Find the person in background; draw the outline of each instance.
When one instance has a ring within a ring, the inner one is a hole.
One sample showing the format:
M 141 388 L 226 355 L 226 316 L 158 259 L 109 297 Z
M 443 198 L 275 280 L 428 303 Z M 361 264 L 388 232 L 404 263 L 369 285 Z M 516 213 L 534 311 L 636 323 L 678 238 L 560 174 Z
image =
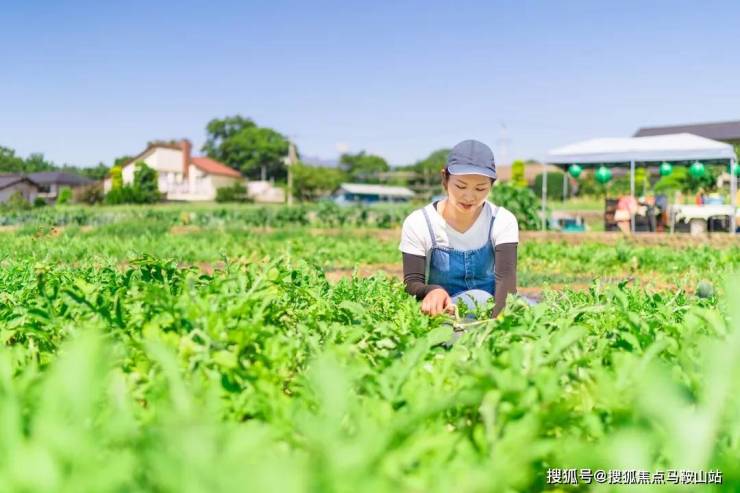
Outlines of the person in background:
M 441 182 L 447 196 L 414 211 L 404 220 L 399 248 L 402 253 L 405 290 L 421 301 L 421 312 L 430 315 L 453 312 L 456 304 L 465 303 L 470 310 L 494 297 L 495 304 L 491 314 L 495 319 L 504 309 L 508 294 L 516 292 L 516 268 L 519 233 L 516 217 L 508 210 L 487 200 L 497 176 L 493 153 L 489 147 L 479 141 L 467 140 L 456 145 L 449 154 L 445 168 L 441 170 Z
M 621 196 L 618 201 L 614 217 L 615 222 L 621 231 L 625 234 L 631 234 L 631 218 L 636 213 L 638 205 L 636 199 L 630 195 Z
M 695 196 L 695 204 L 698 205 L 704 205 L 705 201 L 705 192 L 703 188 L 700 188 L 696 195 Z
M 659 211 L 660 220 L 657 225 L 657 231 L 663 231 L 668 223 L 668 199 L 666 195 L 661 193 L 655 196 L 655 204 Z
M 650 232 L 655 232 L 657 228 L 657 218 L 658 212 L 656 206 L 656 199 L 653 195 L 649 195 L 644 198 L 643 204 L 646 208 L 646 214 L 648 222 Z

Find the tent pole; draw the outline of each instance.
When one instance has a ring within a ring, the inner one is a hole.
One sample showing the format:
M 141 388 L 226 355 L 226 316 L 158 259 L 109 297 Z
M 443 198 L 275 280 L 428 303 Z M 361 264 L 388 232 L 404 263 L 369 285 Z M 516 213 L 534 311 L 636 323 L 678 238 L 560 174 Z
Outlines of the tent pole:
M 542 192 L 541 200 L 542 224 L 542 230 L 546 231 L 547 227 L 546 208 L 547 182 L 547 164 L 543 162 L 543 169 Z
M 635 187 L 635 162 L 633 158 L 630 162 L 630 195 L 634 201 Z M 631 232 L 634 233 L 635 231 L 635 215 L 631 213 L 631 225 L 630 223 Z
M 563 177 L 563 202 L 565 202 L 567 198 L 568 192 L 568 187 L 567 172 L 564 172 Z
M 737 177 L 735 171 L 735 166 L 736 160 L 731 158 L 730 163 L 730 187 L 732 211 L 730 223 L 730 234 L 735 235 L 737 226 L 736 222 L 737 208 Z

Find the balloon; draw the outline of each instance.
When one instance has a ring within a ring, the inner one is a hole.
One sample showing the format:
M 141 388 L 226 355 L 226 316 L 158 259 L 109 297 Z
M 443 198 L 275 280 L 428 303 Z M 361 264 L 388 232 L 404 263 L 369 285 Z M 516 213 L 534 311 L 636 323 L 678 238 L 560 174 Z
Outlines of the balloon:
M 731 165 L 734 172 L 735 176 L 740 177 L 740 164 L 736 163 L 731 164 L 733 165 L 728 164 L 728 168 L 727 166 L 728 173 L 732 174 L 731 169 Z
M 667 162 L 662 162 L 659 168 L 659 171 L 661 176 L 667 176 L 671 174 L 672 172 L 672 166 L 671 164 Z
M 578 178 L 581 174 L 583 170 L 583 168 L 577 164 L 572 164 L 568 169 L 568 173 L 574 178 Z
M 704 164 L 699 161 L 696 161 L 690 166 L 689 171 L 690 175 L 695 178 L 700 178 L 704 176 L 706 171 Z
M 599 183 L 604 184 L 611 180 L 612 176 L 612 172 L 603 165 L 597 169 L 595 173 L 595 178 Z

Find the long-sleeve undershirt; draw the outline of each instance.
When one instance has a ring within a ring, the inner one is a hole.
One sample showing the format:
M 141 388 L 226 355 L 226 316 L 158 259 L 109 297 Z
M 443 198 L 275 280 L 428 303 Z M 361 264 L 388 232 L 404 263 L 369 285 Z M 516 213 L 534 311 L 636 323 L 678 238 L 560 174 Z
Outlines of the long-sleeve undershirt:
M 494 267 L 496 287 L 495 292 L 495 304 L 492 314 L 494 318 L 504 309 L 509 292 L 515 295 L 517 282 L 516 272 L 517 254 L 517 243 L 504 243 L 495 246 L 495 263 Z M 426 268 L 426 257 L 407 253 L 403 253 L 403 261 L 404 283 L 407 292 L 422 301 L 428 293 L 437 288 L 443 289 L 440 285 L 426 284 L 425 274 Z

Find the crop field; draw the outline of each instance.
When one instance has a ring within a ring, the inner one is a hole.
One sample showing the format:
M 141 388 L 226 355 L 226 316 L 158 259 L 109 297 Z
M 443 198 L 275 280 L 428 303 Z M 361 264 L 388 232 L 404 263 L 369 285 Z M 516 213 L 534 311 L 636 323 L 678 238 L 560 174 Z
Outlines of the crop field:
M 521 241 L 518 270 L 520 291 L 540 300 L 535 306 L 514 298 L 502 317 L 473 325 L 450 347 L 453 317 L 423 315 L 400 281 L 399 223 L 405 211 L 385 211 L 372 217 L 361 211 L 339 216 L 331 209 L 298 213 L 227 210 L 202 214 L 175 207 L 158 211 L 34 213 L 3 218 L 0 245 L 0 492 L 365 492 L 740 491 L 740 245 L 642 245 L 624 240 L 611 245 L 595 242 Z M 547 470 L 722 472 L 722 484 L 684 485 L 551 484 Z

